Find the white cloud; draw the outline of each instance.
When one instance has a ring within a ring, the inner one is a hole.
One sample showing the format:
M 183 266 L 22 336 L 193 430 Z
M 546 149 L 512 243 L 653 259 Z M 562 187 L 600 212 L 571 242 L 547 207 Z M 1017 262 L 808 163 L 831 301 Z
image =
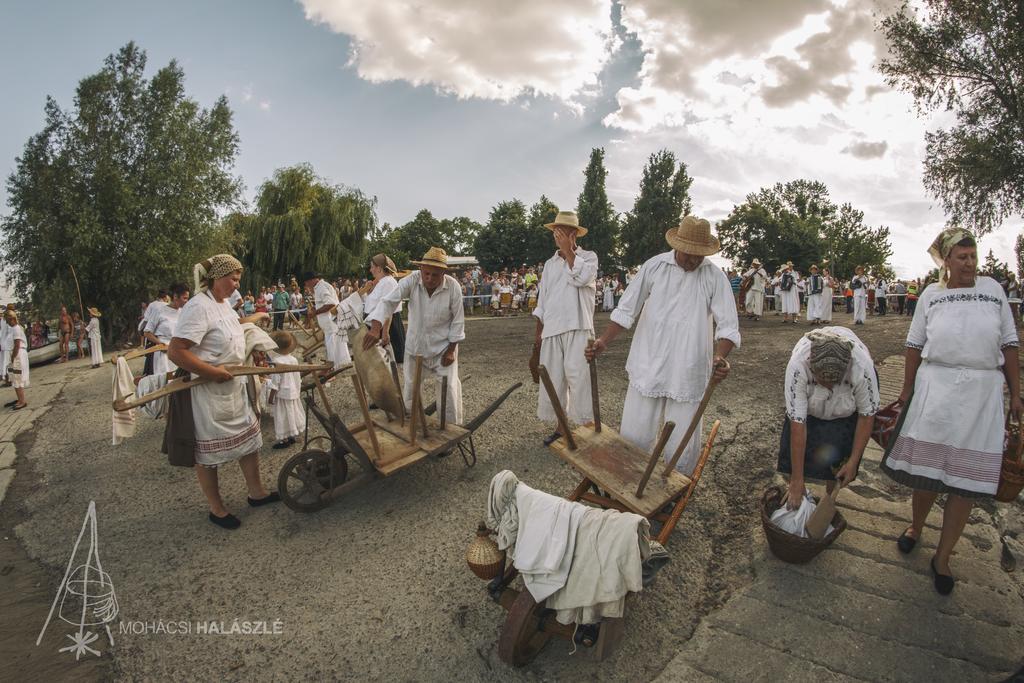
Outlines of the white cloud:
M 260 110 L 265 111 L 269 111 L 271 108 L 271 102 L 268 100 L 261 100 L 258 105 Z
M 404 80 L 416 85 L 431 85 L 440 91 L 463 98 L 472 97 L 508 101 L 525 94 L 551 96 L 573 104 L 597 84 L 597 77 L 617 45 L 612 29 L 610 0 L 564 0 L 548 3 L 469 0 L 436 0 L 426 3 L 409 0 L 378 1 L 352 0 L 300 0 L 308 19 L 326 25 L 333 31 L 351 36 L 352 42 L 349 63 L 360 77 L 372 82 Z

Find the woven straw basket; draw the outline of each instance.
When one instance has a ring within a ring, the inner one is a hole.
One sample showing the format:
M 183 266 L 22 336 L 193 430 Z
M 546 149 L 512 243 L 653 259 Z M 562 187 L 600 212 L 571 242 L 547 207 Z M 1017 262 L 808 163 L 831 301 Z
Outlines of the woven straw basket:
M 771 516 L 782 504 L 784 490 L 778 486 L 772 486 L 765 490 L 761 498 L 761 520 L 771 552 L 781 560 L 789 563 L 800 564 L 807 563 L 836 540 L 836 538 L 847 528 L 847 522 L 837 510 L 831 522 L 833 531 L 820 540 L 801 537 L 784 531 L 771 522 Z
M 498 548 L 497 544 L 490 536 L 490 531 L 483 522 L 479 524 L 475 539 L 470 543 L 466 553 L 466 561 L 470 568 L 479 578 L 489 581 L 499 576 L 503 572 L 505 563 L 505 556 Z

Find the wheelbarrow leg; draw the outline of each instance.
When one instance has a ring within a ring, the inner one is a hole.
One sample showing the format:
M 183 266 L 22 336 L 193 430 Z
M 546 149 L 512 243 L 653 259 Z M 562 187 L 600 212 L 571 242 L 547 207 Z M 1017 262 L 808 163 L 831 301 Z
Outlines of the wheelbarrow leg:
M 663 545 L 666 544 L 688 503 L 698 483 L 721 424 L 719 420 L 715 420 L 691 478 L 691 482 L 683 494 L 678 498 L 668 519 L 664 524 L 657 537 L 657 541 Z

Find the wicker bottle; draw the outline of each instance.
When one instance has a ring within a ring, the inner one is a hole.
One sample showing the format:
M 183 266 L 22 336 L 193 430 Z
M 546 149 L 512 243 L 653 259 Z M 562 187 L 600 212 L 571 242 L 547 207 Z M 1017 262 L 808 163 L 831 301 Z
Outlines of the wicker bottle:
M 485 524 L 481 522 L 476 533 L 476 537 L 470 544 L 466 553 L 466 560 L 471 570 L 480 578 L 489 581 L 500 575 L 504 569 L 504 555 L 498 548 L 497 544 L 490 536 L 491 532 Z

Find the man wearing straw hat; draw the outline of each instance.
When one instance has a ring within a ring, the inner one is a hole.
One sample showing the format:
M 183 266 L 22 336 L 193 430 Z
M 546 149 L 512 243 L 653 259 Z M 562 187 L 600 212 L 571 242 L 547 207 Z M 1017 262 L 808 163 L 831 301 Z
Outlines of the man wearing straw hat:
M 100 367 L 103 362 L 103 357 L 99 319 L 102 315 L 100 311 L 94 307 L 88 307 L 88 311 L 90 319 L 86 329 L 89 339 L 89 345 L 91 357 L 91 367 L 94 369 Z
M 335 370 L 351 362 L 351 357 L 347 343 L 347 336 L 338 326 L 335 319 L 335 312 L 340 303 L 336 289 L 329 281 L 321 278 L 319 274 L 313 271 L 308 271 L 302 275 L 305 289 L 312 291 L 314 298 L 314 311 L 319 325 L 324 335 L 324 346 L 328 361 L 333 363 Z
M 441 376 L 448 377 L 446 419 L 460 425 L 463 419 L 463 409 L 457 357 L 458 343 L 465 338 L 461 284 L 448 273 L 448 255 L 440 247 L 430 247 L 421 261 L 411 262 L 420 268 L 398 282 L 398 286 L 382 298 L 374 310 L 365 320 L 371 325 L 363 343 L 365 350 L 380 342 L 383 324 L 391 322 L 393 313 L 404 298 L 409 300 L 409 325 L 405 342 L 404 385 L 404 401 L 407 409 L 411 409 L 416 356 L 423 357 L 423 371 L 436 377 L 436 401 L 441 404 Z
M 713 375 L 718 381 L 728 376 L 729 366 L 725 359 L 733 348 L 740 345 L 738 318 L 730 284 L 725 274 L 706 257 L 720 251 L 720 241 L 711 234 L 709 221 L 692 216 L 685 216 L 678 227 L 666 231 L 666 238 L 672 250 L 653 257 L 645 262 L 623 295 L 604 333 L 587 353 L 589 359 L 602 352 L 625 329 L 637 324 L 626 365 L 629 381 L 620 427 L 621 436 L 650 453 L 664 421 L 672 421 L 677 425 L 664 449 L 666 460 L 671 458 L 696 413 L 705 390 Z M 676 466 L 684 475 L 691 475 L 700 451 L 701 433 L 699 424 Z M 717 342 L 712 349 L 712 335 Z
M 768 276 L 759 259 L 755 258 L 751 263 L 751 267 L 747 272 L 742 275 L 744 279 L 750 278 L 751 283 L 746 295 L 744 306 L 746 312 L 746 316 L 755 320 L 759 320 L 763 313 L 765 286 L 768 280 Z
M 558 251 L 545 263 L 534 315 L 537 319 L 531 369 L 544 365 L 570 420 L 579 423 L 593 421 L 590 375 L 584 354 L 588 341 L 594 336 L 594 309 L 598 255 L 577 246 L 577 239 L 587 234 L 587 228 L 579 226 L 577 214 L 572 211 L 559 211 L 554 221 L 544 226 L 552 231 Z M 542 391 L 538 396 L 538 419 L 547 422 L 555 422 L 555 415 L 547 393 Z M 556 432 L 545 440 L 546 446 L 559 436 Z

